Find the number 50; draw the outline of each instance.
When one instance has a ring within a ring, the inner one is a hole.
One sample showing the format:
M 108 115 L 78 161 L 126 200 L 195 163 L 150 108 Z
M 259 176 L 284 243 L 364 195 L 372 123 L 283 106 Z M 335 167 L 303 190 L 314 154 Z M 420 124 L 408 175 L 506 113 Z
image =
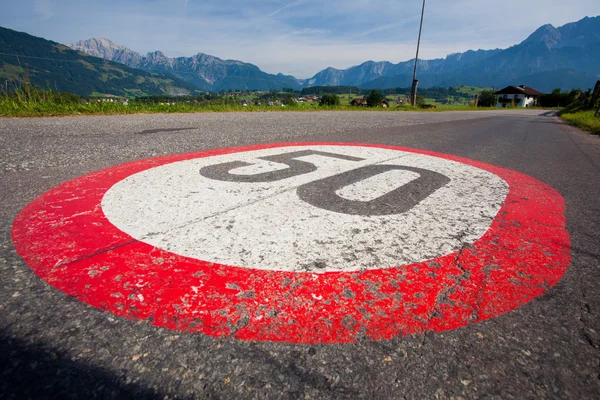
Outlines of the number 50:
M 439 173 L 425 169 L 405 166 L 376 164 L 361 167 L 336 175 L 304 184 L 297 188 L 297 195 L 304 201 L 316 207 L 330 211 L 353 215 L 361 215 L 370 216 L 399 214 L 410 210 L 441 187 L 445 186 L 451 179 Z M 253 165 L 250 163 L 239 161 L 228 162 L 204 167 L 200 169 L 200 174 L 207 178 L 221 181 L 247 183 L 272 182 L 316 171 L 317 167 L 311 163 L 299 160 L 296 158 L 312 155 L 318 155 L 352 161 L 363 161 L 361 158 L 332 153 L 313 150 L 304 150 L 270 156 L 260 157 L 260 159 L 287 165 L 290 168 L 251 175 L 238 175 L 229 173 L 232 169 Z M 419 177 L 375 199 L 368 201 L 349 200 L 341 197 L 336 193 L 339 189 L 386 172 L 395 170 L 402 170 L 417 173 Z

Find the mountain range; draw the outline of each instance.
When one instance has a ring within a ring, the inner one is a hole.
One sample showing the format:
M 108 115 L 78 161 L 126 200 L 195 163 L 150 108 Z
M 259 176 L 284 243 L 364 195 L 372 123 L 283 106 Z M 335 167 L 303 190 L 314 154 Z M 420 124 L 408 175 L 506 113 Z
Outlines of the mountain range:
M 418 75 L 421 87 L 473 85 L 478 86 L 505 86 L 513 84 L 525 84 L 547 92 L 557 87 L 568 89 L 575 87 L 588 88 L 600 77 L 600 17 L 587 18 L 557 28 L 549 24 L 541 27 L 520 43 L 507 49 L 475 50 L 451 54 L 444 58 L 418 61 Z M 117 45 L 106 39 L 89 39 L 70 46 L 91 55 L 123 63 L 134 68 L 140 68 L 148 71 L 170 73 L 202 89 L 215 91 L 233 89 L 274 89 L 289 88 L 298 89 L 311 86 L 355 86 L 363 88 L 381 88 L 407 87 L 411 85 L 414 59 L 398 63 L 370 61 L 345 69 L 326 68 L 308 79 L 302 80 L 290 76 L 266 74 L 254 65 L 233 60 L 224 60 L 201 53 L 191 57 L 168 58 L 158 51 L 143 56 L 125 47 Z
M 0 27 L 0 82 L 5 89 L 25 80 L 39 88 L 73 93 L 84 96 L 107 94 L 126 96 L 158 95 L 162 94 L 177 95 L 194 94 L 200 92 L 195 86 L 173 76 L 128 67 L 120 63 L 90 56 L 84 53 L 73 50 L 67 46 L 23 33 Z
M 360 86 L 379 79 L 383 77 L 392 77 L 396 76 L 409 77 L 409 84 L 402 87 L 410 86 L 414 67 L 414 59 L 407 61 L 394 64 L 386 61 L 380 62 L 368 61 L 356 66 L 343 70 L 336 69 L 331 67 L 321 71 L 311 78 L 306 81 L 307 86 Z M 429 60 L 419 60 L 417 67 L 420 74 L 439 74 L 450 73 L 498 54 L 502 50 L 498 49 L 492 50 L 479 50 L 475 51 L 471 50 L 463 53 L 457 53 L 451 54 L 444 58 Z
M 501 87 L 516 84 L 525 84 L 547 93 L 557 87 L 564 89 L 593 87 L 596 80 L 600 79 L 600 17 L 587 17 L 577 22 L 570 23 L 558 28 L 551 25 L 543 25 L 522 42 L 507 49 L 468 51 L 464 53 L 452 54 L 443 59 L 429 60 L 418 60 L 418 76 L 421 87 L 441 87 L 467 85 Z M 413 60 L 394 64 L 387 62 L 368 62 L 343 70 L 329 68 L 320 72 L 308 81 L 308 85 L 345 85 L 372 88 L 409 87 L 412 81 Z
M 255 65 L 234 60 L 225 60 L 209 55 L 201 53 L 188 57 L 168 58 L 160 51 L 156 51 L 143 55 L 125 47 L 116 44 L 107 39 L 101 38 L 93 38 L 70 45 L 72 49 L 94 56 L 121 63 L 133 68 L 137 68 L 149 71 L 172 74 L 202 90 L 217 92 L 223 90 L 237 89 L 244 90 L 279 90 L 283 88 L 301 89 L 304 82 L 291 76 L 269 74 L 262 71 Z

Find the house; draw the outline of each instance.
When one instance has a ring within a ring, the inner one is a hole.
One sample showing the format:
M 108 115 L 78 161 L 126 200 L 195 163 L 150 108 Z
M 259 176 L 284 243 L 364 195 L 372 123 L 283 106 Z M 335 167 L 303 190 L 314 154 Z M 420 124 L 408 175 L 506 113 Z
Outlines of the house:
M 355 106 L 367 106 L 367 99 L 363 98 L 361 99 L 353 99 L 350 103 L 350 105 Z
M 494 93 L 496 97 L 496 106 L 499 108 L 505 108 L 509 106 L 522 107 L 529 107 L 538 105 L 539 97 L 543 93 L 524 85 L 519 86 L 509 86 Z
M 385 108 L 389 108 L 389 102 L 385 99 L 384 98 L 381 102 L 382 107 Z

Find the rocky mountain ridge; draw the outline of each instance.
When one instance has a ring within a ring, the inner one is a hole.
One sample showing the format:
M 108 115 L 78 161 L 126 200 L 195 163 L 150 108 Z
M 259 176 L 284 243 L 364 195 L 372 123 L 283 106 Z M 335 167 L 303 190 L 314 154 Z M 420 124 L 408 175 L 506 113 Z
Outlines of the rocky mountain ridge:
M 103 38 L 93 38 L 70 45 L 73 49 L 121 63 L 133 68 L 137 68 L 153 72 L 169 73 L 196 86 L 200 89 L 210 91 L 216 91 L 233 89 L 254 90 L 265 90 L 280 89 L 284 87 L 298 89 L 302 88 L 304 82 L 291 76 L 269 74 L 262 71 L 255 65 L 235 60 L 224 60 L 217 57 L 202 53 L 189 57 L 181 57 L 171 58 L 166 56 L 160 51 L 150 52 L 144 56 L 130 49 Z
M 549 24 L 540 27 L 522 42 L 506 49 L 476 50 L 450 54 L 444 58 L 418 61 L 418 76 L 421 87 L 470 85 L 487 86 L 501 86 L 511 84 L 523 84 L 530 79 L 542 84 L 539 90 L 548 91 L 553 89 L 554 81 L 559 82 L 562 89 L 592 85 L 600 76 L 600 17 L 586 17 L 579 21 L 567 24 L 557 28 Z M 387 61 L 368 61 L 346 69 L 326 68 L 307 80 L 300 80 L 291 76 L 267 74 L 254 65 L 234 60 L 227 60 L 201 53 L 191 57 L 169 58 L 159 51 L 149 53 L 145 56 L 105 39 L 90 39 L 70 46 L 89 54 L 120 62 L 132 67 L 154 72 L 170 73 L 203 90 L 253 89 L 266 90 L 288 88 L 299 89 L 310 86 L 353 86 L 373 88 L 406 87 L 411 85 L 414 59 L 393 64 Z M 541 80 L 541 76 L 554 78 L 547 82 Z M 517 78 L 525 82 L 516 82 Z

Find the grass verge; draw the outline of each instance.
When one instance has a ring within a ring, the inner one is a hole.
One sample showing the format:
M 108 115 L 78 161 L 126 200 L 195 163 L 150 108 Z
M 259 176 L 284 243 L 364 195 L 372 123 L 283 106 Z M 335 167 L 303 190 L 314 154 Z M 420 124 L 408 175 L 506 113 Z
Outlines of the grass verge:
M 597 134 L 600 134 L 600 117 L 594 117 L 595 110 L 584 109 L 582 105 L 578 103 L 574 103 L 561 110 L 558 114 L 559 116 L 570 124 L 583 130 Z
M 246 107 L 239 105 L 207 104 L 177 104 L 171 105 L 132 103 L 125 105 L 112 103 L 68 104 L 60 104 L 49 102 L 16 102 L 9 99 L 0 99 L 0 117 L 36 117 L 90 115 L 110 115 L 156 113 L 189 113 L 212 112 L 271 112 L 292 111 L 296 112 L 309 111 L 378 111 L 382 112 L 405 111 L 435 112 L 454 111 L 476 111 L 489 110 L 495 108 L 478 108 L 455 106 L 441 106 L 434 109 L 424 109 L 406 106 L 385 108 L 379 107 L 375 108 L 344 106 L 320 106 L 315 103 L 307 103 L 284 107 L 264 105 L 260 106 L 250 105 Z

